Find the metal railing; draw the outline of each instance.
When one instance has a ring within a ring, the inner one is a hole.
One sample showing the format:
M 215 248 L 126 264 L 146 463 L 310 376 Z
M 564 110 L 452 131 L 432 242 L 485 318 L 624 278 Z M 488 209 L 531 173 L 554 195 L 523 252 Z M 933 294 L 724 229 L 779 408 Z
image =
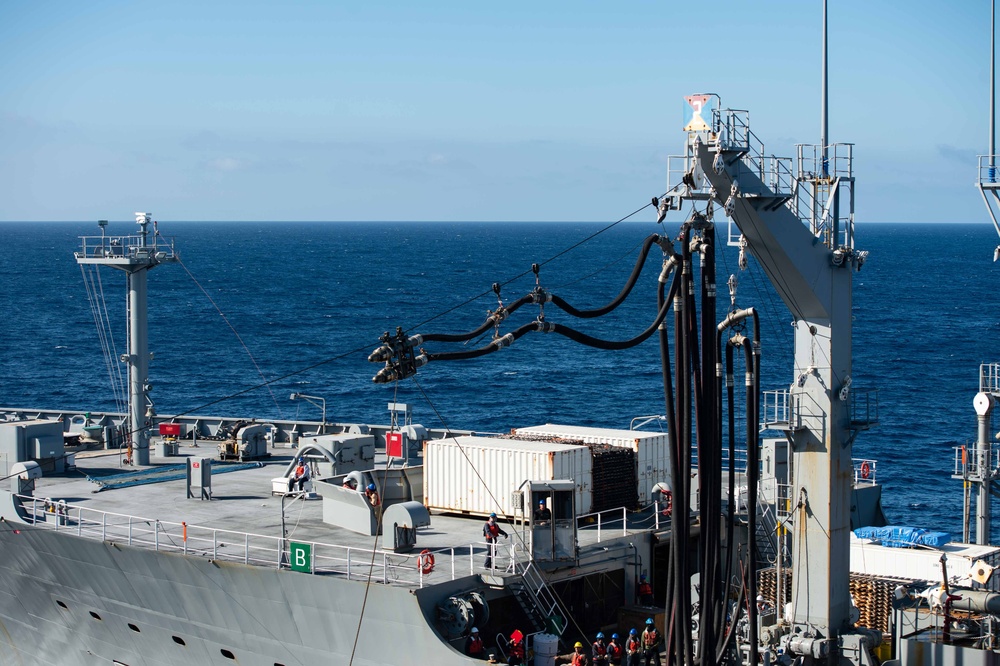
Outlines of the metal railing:
M 878 389 L 852 389 L 850 393 L 851 399 L 851 412 L 850 417 L 852 426 L 857 427 L 866 427 L 879 423 L 879 393 Z
M 985 363 L 980 365 L 980 372 L 979 391 L 990 393 L 996 395 L 1000 395 L 1000 363 Z
M 823 156 L 823 146 L 818 144 L 796 144 L 798 169 L 797 180 L 810 180 L 820 178 L 853 178 L 853 143 L 834 143 L 826 146 L 827 156 L 825 162 Z
M 988 457 L 984 453 L 980 453 L 976 445 L 968 446 L 954 446 L 954 476 L 965 478 L 979 479 L 993 476 L 996 471 L 1000 469 L 1000 449 L 991 448 Z
M 986 189 L 1000 188 L 1000 167 L 997 166 L 997 162 L 1000 161 L 1000 156 L 994 155 L 978 155 L 978 184 Z
M 428 549 L 434 557 L 434 566 L 425 574 L 426 555 L 422 553 L 399 553 L 271 536 L 212 528 L 101 511 L 30 496 L 18 496 L 27 514 L 26 521 L 37 528 L 64 531 L 79 537 L 104 542 L 111 542 L 161 552 L 171 552 L 214 560 L 236 562 L 248 565 L 290 569 L 290 547 L 293 542 L 309 546 L 311 554 L 310 573 L 320 575 L 339 575 L 351 580 L 367 580 L 384 584 L 418 587 L 475 574 L 475 557 L 485 557 L 486 543 L 474 543 L 450 548 Z M 516 570 L 523 565 L 512 548 L 503 555 L 511 561 L 501 568 Z
M 855 486 L 861 486 L 865 485 L 872 486 L 877 485 L 877 460 L 873 459 L 856 458 L 852 458 L 853 478 L 853 482 Z
M 794 430 L 801 426 L 800 418 L 796 413 L 790 393 L 788 389 L 762 391 L 762 416 L 761 431 L 772 429 L 787 429 Z
M 151 253 L 162 253 L 159 259 L 172 259 L 176 257 L 174 239 L 161 236 L 157 234 L 150 234 L 150 238 L 139 235 L 129 236 L 80 236 L 81 246 L 80 257 L 114 257 L 148 259 Z

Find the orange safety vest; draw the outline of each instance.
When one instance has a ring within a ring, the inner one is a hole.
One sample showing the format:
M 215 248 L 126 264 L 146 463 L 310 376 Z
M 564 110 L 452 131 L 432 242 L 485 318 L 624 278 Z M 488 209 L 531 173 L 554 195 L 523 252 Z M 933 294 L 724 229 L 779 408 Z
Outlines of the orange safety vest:
M 630 652 L 636 652 L 640 649 L 641 645 L 640 640 L 636 637 L 630 636 L 626 644 L 626 649 Z
M 571 666 L 586 666 L 586 655 L 582 653 L 574 653 L 572 659 Z
M 616 643 L 608 643 L 608 652 L 611 658 L 616 659 L 620 658 L 622 654 L 622 647 Z
M 592 648 L 593 646 L 594 657 L 603 657 L 607 655 L 607 649 L 604 643 L 598 642 L 594 642 Z
M 499 536 L 500 532 L 499 525 L 487 523 L 486 527 L 489 533 L 487 536 L 495 539 Z
M 511 656 L 518 658 L 523 659 L 525 655 L 523 643 L 520 642 L 516 643 L 511 643 Z
M 646 647 L 651 647 L 659 643 L 659 637 L 658 630 L 654 629 L 651 631 L 647 631 L 649 630 L 643 632 L 643 641 Z
M 483 643 L 481 637 L 477 636 L 470 636 L 470 641 L 468 649 L 468 653 L 471 655 L 477 655 L 483 653 Z
M 651 586 L 648 582 L 644 582 L 639 584 L 639 596 L 651 595 L 653 594 Z

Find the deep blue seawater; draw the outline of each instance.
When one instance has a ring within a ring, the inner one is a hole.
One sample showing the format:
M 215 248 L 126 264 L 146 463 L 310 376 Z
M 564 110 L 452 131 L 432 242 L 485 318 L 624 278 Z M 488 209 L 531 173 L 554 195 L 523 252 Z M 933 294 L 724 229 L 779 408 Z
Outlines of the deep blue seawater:
M 664 413 L 657 338 L 628 351 L 610 352 L 586 348 L 555 335 L 530 334 L 508 349 L 475 361 L 432 363 L 399 387 L 372 384 L 377 366 L 366 361 L 383 331 L 456 332 L 474 329 L 497 302 L 490 285 L 527 273 L 502 288 L 507 303 L 534 287 L 531 264 L 544 262 L 606 226 L 589 223 L 160 223 L 161 234 L 175 238 L 184 265 L 210 295 L 251 351 L 270 387 L 246 391 L 265 381 L 229 327 L 182 266 L 166 265 L 151 271 L 149 284 L 153 395 L 158 412 L 319 419 L 319 409 L 287 397 L 294 391 L 325 397 L 330 421 L 388 422 L 388 401 L 412 403 L 415 423 L 497 432 L 546 422 L 627 428 L 632 417 Z M 997 238 L 989 225 L 867 225 L 857 227 L 857 247 L 871 252 L 866 265 L 855 275 L 854 388 L 880 388 L 881 424 L 856 438 L 853 456 L 876 458 L 889 521 L 961 533 L 961 486 L 950 478 L 955 446 L 975 441 L 977 421 L 972 407 L 980 363 L 1000 361 L 1000 267 L 991 261 Z M 72 256 L 81 235 L 100 235 L 93 223 L 0 223 L 0 406 L 76 410 L 116 409 L 80 269 Z M 622 223 L 542 266 L 539 282 L 581 308 L 600 306 L 617 294 L 632 267 L 642 240 L 657 229 L 652 223 Z M 790 318 L 756 265 L 739 273 L 734 249 L 726 248 L 718 267 L 720 312 L 729 307 L 726 277 L 738 272 L 737 306 L 762 309 L 763 388 L 785 388 L 792 380 Z M 573 320 L 553 306 L 545 307 L 545 317 L 605 338 L 626 339 L 646 327 L 656 312 L 655 281 L 660 259 L 654 255 L 631 297 L 614 315 L 597 320 Z M 102 281 L 119 354 L 125 351 L 125 277 L 121 272 L 103 268 Z M 502 326 L 504 333 L 539 314 L 531 305 Z M 109 234 L 133 234 L 134 224 L 111 224 Z

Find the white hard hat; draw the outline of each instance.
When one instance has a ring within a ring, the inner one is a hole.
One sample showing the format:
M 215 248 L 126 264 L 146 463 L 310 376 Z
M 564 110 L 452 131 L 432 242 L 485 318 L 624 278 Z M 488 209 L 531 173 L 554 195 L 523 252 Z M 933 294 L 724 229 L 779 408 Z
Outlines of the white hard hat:
M 473 627 L 471 631 L 473 633 L 477 633 L 479 632 L 478 628 L 474 627 Z
M 763 602 L 765 601 L 763 596 L 762 595 L 758 595 L 756 599 L 757 602 Z

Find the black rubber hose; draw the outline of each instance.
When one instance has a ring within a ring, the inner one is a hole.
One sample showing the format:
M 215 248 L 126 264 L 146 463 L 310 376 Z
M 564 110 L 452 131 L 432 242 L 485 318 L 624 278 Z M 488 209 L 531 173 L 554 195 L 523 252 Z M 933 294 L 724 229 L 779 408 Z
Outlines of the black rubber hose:
M 644 240 L 643 245 L 629 278 L 619 294 L 614 299 L 604 306 L 596 309 L 582 310 L 576 308 L 557 295 L 551 293 L 551 302 L 564 311 L 577 318 L 592 318 L 602 316 L 612 311 L 626 299 L 635 285 L 645 263 L 647 257 L 653 244 L 657 243 L 660 239 L 659 234 L 652 234 Z
M 532 302 L 532 296 L 529 294 L 519 299 L 503 309 L 504 313 L 503 317 L 498 318 L 496 313 L 491 314 L 481 326 L 473 330 L 466 333 L 456 334 L 425 334 L 421 336 L 425 342 L 463 342 L 478 337 L 496 325 L 500 321 L 526 304 Z
M 542 322 L 532 321 L 518 328 L 502 337 L 492 341 L 488 344 L 476 349 L 454 352 L 431 353 L 427 354 L 428 362 L 437 361 L 466 360 L 481 357 L 499 350 L 534 330 L 538 330 Z

